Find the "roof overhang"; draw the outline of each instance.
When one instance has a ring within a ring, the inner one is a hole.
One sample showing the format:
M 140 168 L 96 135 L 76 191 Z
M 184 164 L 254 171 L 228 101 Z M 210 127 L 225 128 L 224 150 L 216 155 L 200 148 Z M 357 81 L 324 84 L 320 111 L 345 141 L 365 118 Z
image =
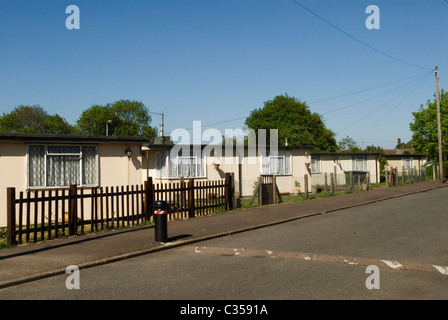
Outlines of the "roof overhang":
M 35 143 L 133 143 L 142 144 L 146 143 L 149 139 L 142 137 L 131 137 L 109 136 L 96 136 L 74 135 L 45 135 L 23 134 L 4 133 L 0 133 L 0 141 L 16 142 Z

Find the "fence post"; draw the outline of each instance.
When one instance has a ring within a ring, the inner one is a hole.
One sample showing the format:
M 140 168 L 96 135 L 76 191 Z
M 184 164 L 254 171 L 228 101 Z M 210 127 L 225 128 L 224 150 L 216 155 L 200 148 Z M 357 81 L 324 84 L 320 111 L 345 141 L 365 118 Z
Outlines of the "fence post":
M 190 178 L 188 184 L 188 198 L 189 208 L 188 210 L 189 218 L 193 218 L 195 214 L 194 189 L 194 179 Z
M 7 188 L 7 244 L 9 245 L 13 245 L 17 243 L 15 236 L 16 212 L 15 207 L 15 188 Z
M 385 177 L 386 187 L 389 187 L 389 184 L 388 177 L 389 179 L 388 174 L 388 167 L 386 164 L 384 167 Z
M 152 212 L 153 212 L 154 198 L 154 189 L 152 177 L 148 177 L 148 180 L 146 181 L 145 188 L 145 218 L 148 222 L 149 220 Z
M 232 183 L 233 179 L 232 178 L 231 173 L 225 173 L 225 207 L 226 211 L 234 209 L 233 208 Z
M 71 236 L 75 235 L 76 231 L 77 205 L 77 186 L 75 185 L 70 185 L 69 194 L 69 222 L 68 220 L 69 226 L 69 235 Z
M 324 175 L 324 192 L 326 193 L 328 192 L 328 188 L 327 183 L 328 185 L 327 176 L 327 172 L 325 172 Z
M 335 165 L 334 167 L 334 171 L 333 169 L 334 175 L 334 186 L 337 186 L 338 185 L 337 176 L 337 169 Z
M 366 181 L 366 191 L 369 191 L 370 189 L 370 171 L 367 172 Z
M 231 210 L 235 209 L 236 205 L 235 188 L 235 176 L 233 172 L 231 173 L 230 174 L 230 180 L 231 178 L 230 185 L 230 210 Z
M 394 179 L 394 170 L 392 166 L 390 168 L 390 184 L 391 186 L 395 186 Z
M 333 174 L 331 171 L 330 176 L 330 184 L 331 194 L 334 195 L 334 188 L 335 186 Z
M 350 183 L 350 191 L 353 192 L 354 186 L 353 175 L 353 171 L 350 171 L 349 175 Z
M 258 178 L 258 182 L 257 186 L 258 190 L 258 205 L 262 205 L 263 193 L 262 191 L 263 187 L 262 189 L 263 180 L 262 176 L 259 176 Z
M 305 174 L 304 176 L 305 192 L 305 198 L 308 199 L 308 192 L 309 194 L 308 185 L 308 174 Z

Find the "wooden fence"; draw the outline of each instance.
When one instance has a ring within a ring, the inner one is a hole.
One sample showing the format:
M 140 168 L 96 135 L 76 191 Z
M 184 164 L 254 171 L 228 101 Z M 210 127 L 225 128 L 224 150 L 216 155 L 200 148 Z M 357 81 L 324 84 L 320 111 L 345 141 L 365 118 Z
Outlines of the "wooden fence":
M 167 210 L 168 220 L 192 218 L 196 216 L 209 214 L 219 211 L 233 210 L 234 194 L 233 176 L 227 172 L 225 179 L 217 181 L 197 181 L 190 179 L 184 182 L 160 184 L 154 184 L 151 177 L 143 185 L 120 186 L 122 187 L 79 188 L 73 185 L 68 189 L 30 190 L 16 194 L 15 188 L 7 188 L 7 230 L 8 244 L 17 244 L 41 241 L 127 226 L 133 226 L 148 221 L 152 221 L 154 201 L 165 200 L 168 206 Z

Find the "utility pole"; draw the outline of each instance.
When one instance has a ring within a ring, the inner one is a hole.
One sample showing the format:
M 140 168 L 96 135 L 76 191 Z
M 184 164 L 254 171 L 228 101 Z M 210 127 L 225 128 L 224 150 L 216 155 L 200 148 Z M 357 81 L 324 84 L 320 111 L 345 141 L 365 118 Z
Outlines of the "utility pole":
M 162 111 L 161 113 L 151 112 L 148 113 L 155 114 L 163 116 L 162 117 L 162 123 L 160 125 L 159 136 L 162 137 L 164 136 L 164 119 L 165 113 Z
M 442 184 L 444 180 L 443 163 L 442 140 L 441 125 L 441 117 L 440 104 L 439 83 L 438 70 L 438 66 L 435 67 L 436 82 L 436 86 L 437 108 L 437 117 L 438 135 L 438 139 L 439 161 L 439 173 L 440 181 Z

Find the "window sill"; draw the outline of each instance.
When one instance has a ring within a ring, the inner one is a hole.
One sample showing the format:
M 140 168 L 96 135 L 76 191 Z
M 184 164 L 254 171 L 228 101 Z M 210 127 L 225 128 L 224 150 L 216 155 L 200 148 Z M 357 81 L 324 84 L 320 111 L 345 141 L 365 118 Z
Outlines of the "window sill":
M 196 179 L 206 179 L 208 178 L 204 176 L 200 176 L 200 177 L 169 177 L 157 177 L 153 179 L 156 180 L 178 180 L 185 179 L 183 180 Z
M 28 191 L 38 191 L 57 190 L 69 190 L 70 188 L 70 186 L 60 186 L 42 187 L 44 186 L 38 187 L 29 187 L 29 186 L 25 189 Z M 76 185 L 77 189 L 83 189 L 98 188 L 101 186 L 97 185 L 86 185 L 80 186 Z

